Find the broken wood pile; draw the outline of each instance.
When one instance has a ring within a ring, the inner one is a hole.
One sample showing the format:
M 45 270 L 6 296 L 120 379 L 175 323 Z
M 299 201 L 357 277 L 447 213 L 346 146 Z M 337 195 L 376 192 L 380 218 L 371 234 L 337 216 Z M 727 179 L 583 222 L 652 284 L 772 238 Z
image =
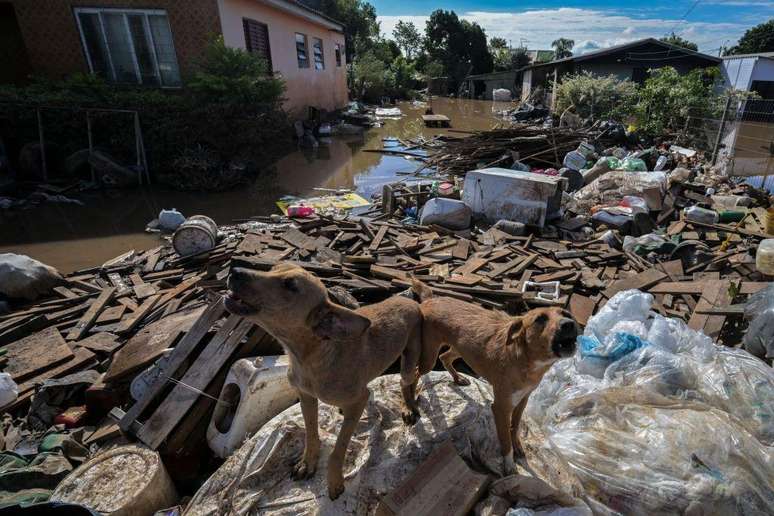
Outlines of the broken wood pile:
M 438 137 L 431 142 L 421 142 L 421 147 L 434 152 L 426 161 L 426 167 L 434 167 L 439 174 L 464 175 L 467 171 L 479 168 L 500 167 L 508 168 L 516 159 L 537 168 L 555 167 L 562 168 L 562 160 L 567 152 L 574 150 L 584 140 L 594 141 L 599 134 L 565 128 L 547 128 L 522 124 L 517 124 L 511 127 L 476 133 L 464 138 Z

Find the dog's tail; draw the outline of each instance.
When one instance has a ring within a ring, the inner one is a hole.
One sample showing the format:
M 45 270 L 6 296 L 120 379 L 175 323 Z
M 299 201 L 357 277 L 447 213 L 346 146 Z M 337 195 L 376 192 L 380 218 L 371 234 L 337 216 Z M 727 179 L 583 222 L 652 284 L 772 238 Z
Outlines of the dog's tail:
M 412 290 L 416 295 L 419 299 L 420 303 L 425 301 L 433 297 L 433 293 L 431 288 L 415 278 L 412 278 Z

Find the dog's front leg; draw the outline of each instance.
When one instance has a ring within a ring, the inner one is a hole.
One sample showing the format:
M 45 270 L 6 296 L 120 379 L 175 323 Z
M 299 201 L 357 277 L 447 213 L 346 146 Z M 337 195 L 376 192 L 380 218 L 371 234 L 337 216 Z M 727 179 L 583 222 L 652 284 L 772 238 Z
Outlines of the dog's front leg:
M 524 457 L 524 451 L 521 445 L 519 435 L 519 426 L 522 415 L 529 398 L 529 393 L 525 395 L 513 410 L 511 421 L 511 435 L 512 443 L 516 456 L 520 457 Z
M 347 448 L 359 420 L 367 403 L 369 396 L 369 392 L 367 388 L 360 398 L 352 404 L 342 407 L 344 418 L 334 449 L 331 453 L 328 464 L 328 473 L 327 477 L 328 485 L 329 497 L 334 500 L 339 497 L 344 490 L 343 469 L 343 464 Z
M 503 461 L 503 472 L 504 476 L 515 474 L 516 471 L 514 459 L 512 453 L 511 430 L 511 423 L 512 407 L 509 393 L 500 393 L 495 390 L 492 408 L 498 438 L 500 442 Z
M 314 475 L 318 461 L 320 445 L 318 430 L 318 400 L 314 397 L 302 392 L 299 390 L 299 398 L 305 425 L 305 446 L 303 456 L 301 460 L 295 467 L 292 473 L 292 478 L 296 480 L 308 479 Z

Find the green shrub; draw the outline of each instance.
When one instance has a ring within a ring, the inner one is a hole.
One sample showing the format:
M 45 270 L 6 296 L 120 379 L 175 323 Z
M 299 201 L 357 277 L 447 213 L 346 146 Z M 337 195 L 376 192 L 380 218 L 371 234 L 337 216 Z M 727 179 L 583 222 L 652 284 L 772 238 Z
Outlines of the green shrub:
M 624 119 L 633 112 L 633 106 L 636 101 L 637 89 L 636 84 L 629 80 L 621 80 L 613 75 L 599 77 L 588 72 L 584 72 L 563 78 L 557 89 L 556 112 L 560 114 L 573 105 L 577 114 L 584 118 L 590 118 L 594 120 L 605 119 Z

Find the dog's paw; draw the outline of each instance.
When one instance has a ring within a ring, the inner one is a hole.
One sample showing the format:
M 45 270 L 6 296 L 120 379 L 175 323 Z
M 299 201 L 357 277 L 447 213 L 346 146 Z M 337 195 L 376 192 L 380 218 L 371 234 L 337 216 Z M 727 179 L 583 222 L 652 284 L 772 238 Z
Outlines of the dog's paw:
M 503 477 L 505 477 L 516 474 L 516 467 L 515 462 L 513 457 L 509 453 L 509 455 L 503 457 L 503 462 L 502 469 Z
M 460 375 L 454 379 L 454 383 L 459 386 L 467 386 L 471 384 L 470 380 L 469 379 L 465 377 Z
M 328 488 L 328 492 L 330 500 L 335 500 L 344 492 L 345 488 L 343 482 L 333 484 L 329 483 Z
M 420 413 L 414 409 L 414 411 L 410 410 L 406 410 L 402 412 L 402 419 L 404 423 L 409 426 L 416 424 L 420 417 Z
M 313 465 L 309 465 L 306 460 L 302 459 L 302 460 L 298 462 L 291 472 L 291 478 L 294 480 L 305 480 L 310 478 L 315 475 L 316 467 Z

